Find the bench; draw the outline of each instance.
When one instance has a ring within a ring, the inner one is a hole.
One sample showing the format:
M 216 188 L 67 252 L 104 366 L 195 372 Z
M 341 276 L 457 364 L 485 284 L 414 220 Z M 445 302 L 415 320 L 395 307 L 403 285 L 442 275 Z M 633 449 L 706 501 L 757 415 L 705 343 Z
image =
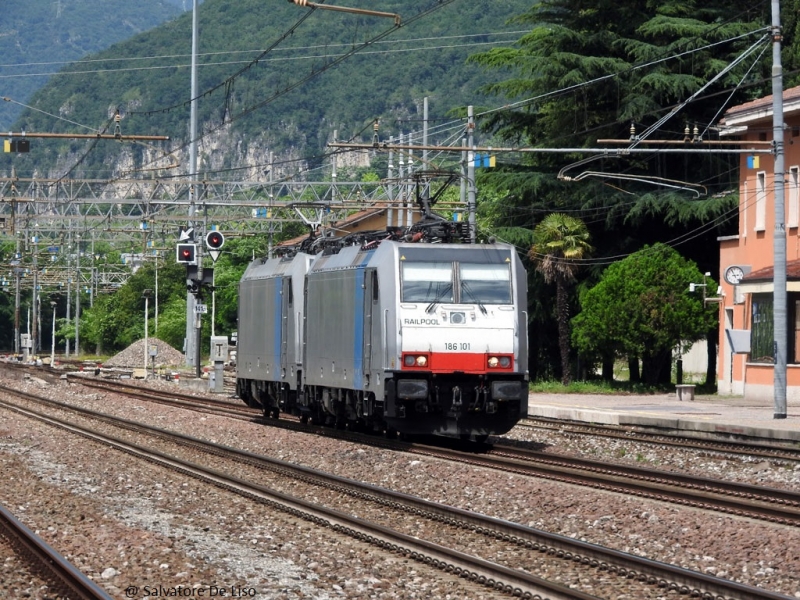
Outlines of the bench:
M 679 385 L 676 385 L 676 393 L 678 401 L 694 401 L 695 395 L 695 385 L 691 384 L 683 384 Z

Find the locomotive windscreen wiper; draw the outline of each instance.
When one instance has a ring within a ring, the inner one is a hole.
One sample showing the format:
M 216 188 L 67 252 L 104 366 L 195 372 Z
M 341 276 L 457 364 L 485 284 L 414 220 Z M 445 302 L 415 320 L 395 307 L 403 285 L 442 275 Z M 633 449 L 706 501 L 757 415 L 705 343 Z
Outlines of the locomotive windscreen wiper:
M 448 285 L 441 289 L 432 302 L 426 307 L 425 312 L 430 313 L 434 311 L 437 304 L 441 302 L 445 295 L 449 294 L 452 290 L 452 285 Z
M 461 283 L 462 290 L 467 293 L 468 296 L 471 297 L 478 306 L 481 312 L 485 315 L 487 314 L 487 310 L 481 301 L 476 294 L 475 294 L 466 281 L 462 280 Z

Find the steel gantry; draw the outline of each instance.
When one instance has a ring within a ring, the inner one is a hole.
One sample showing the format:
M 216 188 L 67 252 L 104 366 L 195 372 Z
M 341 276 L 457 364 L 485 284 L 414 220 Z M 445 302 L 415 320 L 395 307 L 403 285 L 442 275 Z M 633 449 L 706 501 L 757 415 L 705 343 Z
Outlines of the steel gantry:
M 132 248 L 141 241 L 143 230 L 147 229 L 160 235 L 177 235 L 179 228 L 187 222 L 186 212 L 190 204 L 189 193 L 192 183 L 188 180 L 96 180 L 0 178 L 0 232 L 8 234 L 37 225 L 41 236 L 48 239 L 60 235 L 66 230 L 89 232 L 94 231 L 97 240 L 112 240 L 119 245 L 130 241 Z M 198 216 L 231 234 L 281 231 L 277 224 L 305 220 L 298 216 L 306 207 L 316 209 L 324 205 L 326 218 L 332 221 L 341 221 L 354 212 L 374 208 L 392 207 L 401 204 L 390 196 L 391 185 L 383 182 L 289 182 L 279 183 L 200 181 L 197 197 Z

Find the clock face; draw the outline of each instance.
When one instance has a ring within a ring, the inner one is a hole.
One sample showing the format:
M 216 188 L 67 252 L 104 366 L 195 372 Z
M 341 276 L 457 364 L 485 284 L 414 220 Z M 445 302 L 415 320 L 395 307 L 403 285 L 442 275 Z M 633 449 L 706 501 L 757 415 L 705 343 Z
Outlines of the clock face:
M 724 275 L 726 281 L 730 284 L 735 285 L 739 284 L 739 283 L 744 276 L 744 272 L 742 268 L 738 266 L 734 265 L 727 268 Z

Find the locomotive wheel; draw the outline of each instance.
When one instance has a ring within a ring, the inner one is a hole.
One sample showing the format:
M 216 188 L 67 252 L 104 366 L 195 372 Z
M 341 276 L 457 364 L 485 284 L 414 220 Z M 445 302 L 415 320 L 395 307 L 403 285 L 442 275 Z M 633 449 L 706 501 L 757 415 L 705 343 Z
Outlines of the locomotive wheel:
M 280 413 L 279 408 L 272 408 L 271 411 L 271 415 L 273 419 L 279 419 L 279 415 Z
M 388 439 L 394 439 L 398 436 L 396 430 L 387 427 L 385 431 L 384 432 L 384 436 Z
M 304 413 L 300 416 L 300 422 L 304 425 L 308 424 L 309 420 L 309 418 L 308 414 Z
M 488 434 L 485 434 L 481 435 L 475 435 L 475 442 L 478 444 L 485 444 L 488 439 L 489 435 Z

